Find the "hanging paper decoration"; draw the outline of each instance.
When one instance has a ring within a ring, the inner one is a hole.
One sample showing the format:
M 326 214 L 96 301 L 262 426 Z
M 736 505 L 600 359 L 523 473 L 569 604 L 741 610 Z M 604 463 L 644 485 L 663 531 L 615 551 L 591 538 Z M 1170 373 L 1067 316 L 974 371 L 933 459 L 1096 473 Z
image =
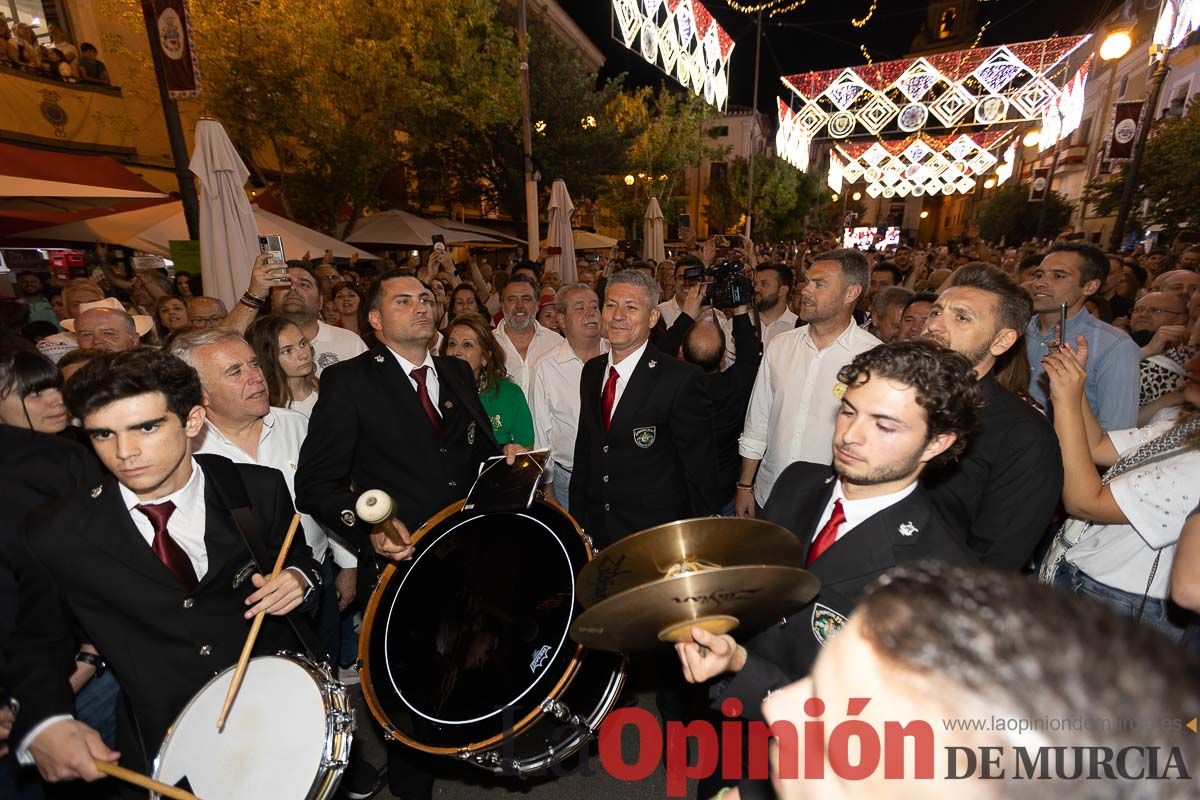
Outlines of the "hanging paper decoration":
M 829 188 L 835 193 L 840 193 L 842 189 L 843 175 L 843 162 L 836 152 L 830 152 L 830 166 L 827 181 Z
M 1195 31 L 1200 28 L 1200 0 L 1166 0 L 1162 3 L 1153 38 L 1154 44 L 1169 49 L 1178 47 Z
M 903 139 L 834 144 L 831 154 L 831 183 L 835 161 L 842 182 L 854 183 L 861 177 L 867 181 L 866 191 L 870 197 L 965 193 L 973 191 L 979 178 L 993 168 L 999 161 L 992 151 L 1008 142 L 1007 167 L 1010 176 L 1015 152 L 1014 128 L 934 137 L 919 133 Z M 790 112 L 785 103 L 780 103 L 780 125 Z
M 727 106 L 729 81 L 728 74 L 730 58 L 734 42 L 699 0 L 613 0 L 614 14 L 622 43 L 629 49 L 639 53 L 646 62 L 656 66 L 714 106 L 723 111 Z
M 1067 137 L 1077 129 L 1081 123 L 1084 109 L 1086 80 L 1091 62 L 1090 57 L 1061 91 L 1043 110 L 1039 150 L 1045 151 Z
M 807 128 L 810 138 L 825 136 L 837 139 L 866 134 L 877 135 L 888 130 L 909 134 L 928 127 L 953 127 L 957 125 L 994 125 L 1041 119 L 1051 105 L 1063 105 L 1063 95 L 1078 88 L 1082 81 L 1059 90 L 1087 55 L 1090 34 L 991 47 L 975 48 L 927 56 L 782 77 L 782 81 L 794 94 L 799 108 L 811 108 L 825 116 L 823 127 Z M 1074 94 L 1066 102 L 1074 115 Z
M 776 136 L 776 152 L 785 161 L 801 171 L 807 171 L 809 159 L 811 139 L 800 123 L 799 118 L 781 99 L 778 103 L 779 124 Z

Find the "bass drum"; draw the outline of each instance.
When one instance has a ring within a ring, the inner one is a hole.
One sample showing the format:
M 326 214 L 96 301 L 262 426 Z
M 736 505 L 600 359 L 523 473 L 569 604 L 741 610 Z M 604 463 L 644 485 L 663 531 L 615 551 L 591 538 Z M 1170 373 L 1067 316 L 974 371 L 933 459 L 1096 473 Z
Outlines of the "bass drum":
M 568 637 L 569 626 L 582 609 L 575 591 L 575 577 L 592 556 L 592 547 L 575 522 L 558 508 L 536 500 L 527 510 L 485 512 L 465 509 L 463 501 L 446 508 L 413 535 L 415 554 L 410 562 L 386 567 L 369 601 L 360 642 L 361 682 L 367 705 L 389 737 L 421 751 L 458 758 L 495 773 L 524 774 L 540 771 L 573 754 L 595 736 L 601 719 L 614 707 L 626 676 L 626 662 L 620 655 L 584 649 Z

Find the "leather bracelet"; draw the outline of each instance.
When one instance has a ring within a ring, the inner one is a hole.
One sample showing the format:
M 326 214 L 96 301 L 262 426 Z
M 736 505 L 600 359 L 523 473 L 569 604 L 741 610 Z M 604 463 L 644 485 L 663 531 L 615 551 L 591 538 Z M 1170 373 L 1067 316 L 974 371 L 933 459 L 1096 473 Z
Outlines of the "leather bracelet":
M 247 290 L 238 301 L 255 309 L 262 309 L 266 304 L 266 299 L 253 295 Z
M 76 654 L 75 659 L 76 662 L 87 664 L 93 667 L 96 671 L 96 676 L 98 677 L 103 674 L 107 667 L 106 663 L 96 654 L 81 650 Z

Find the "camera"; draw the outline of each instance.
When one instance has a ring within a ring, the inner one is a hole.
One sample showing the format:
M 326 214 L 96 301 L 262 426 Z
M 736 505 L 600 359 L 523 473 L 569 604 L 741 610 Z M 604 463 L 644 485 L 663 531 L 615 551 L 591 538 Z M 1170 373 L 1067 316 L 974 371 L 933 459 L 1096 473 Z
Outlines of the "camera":
M 753 303 L 754 288 L 752 279 L 747 276 L 744 271 L 745 263 L 740 260 L 722 260 L 709 267 L 697 266 L 684 268 L 683 279 L 697 281 L 708 284 L 704 303 L 718 309 L 725 309 Z

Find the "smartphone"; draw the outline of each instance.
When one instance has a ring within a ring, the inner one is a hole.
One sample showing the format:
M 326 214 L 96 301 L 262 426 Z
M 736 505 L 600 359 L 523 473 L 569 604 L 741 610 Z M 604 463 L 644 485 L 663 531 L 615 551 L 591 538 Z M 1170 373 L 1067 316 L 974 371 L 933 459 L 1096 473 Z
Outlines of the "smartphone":
M 1060 304 L 1060 314 L 1057 335 L 1057 345 L 1060 348 L 1066 345 L 1065 327 L 1067 320 L 1067 304 Z
M 691 223 L 690 213 L 680 213 L 677 219 L 677 223 L 679 227 L 684 227 L 691 228 L 690 221 Z
M 433 234 L 431 237 L 434 248 L 438 250 L 437 245 L 443 245 L 440 249 L 445 250 L 445 239 L 443 234 Z
M 280 235 L 261 235 L 258 237 L 260 253 L 271 255 L 270 264 L 286 265 L 286 259 L 283 247 L 282 240 Z

